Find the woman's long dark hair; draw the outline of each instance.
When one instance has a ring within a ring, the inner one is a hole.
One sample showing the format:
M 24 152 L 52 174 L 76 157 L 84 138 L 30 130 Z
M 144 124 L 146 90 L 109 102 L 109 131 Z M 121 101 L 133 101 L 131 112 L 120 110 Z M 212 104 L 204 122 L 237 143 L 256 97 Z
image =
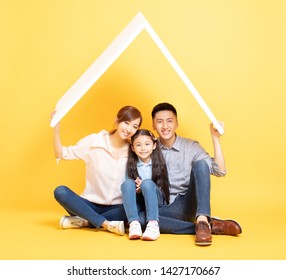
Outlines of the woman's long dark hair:
M 152 163 L 152 180 L 163 192 L 165 196 L 166 201 L 169 205 L 169 183 L 167 169 L 165 161 L 162 153 L 158 144 L 157 144 L 151 155 Z M 153 143 L 157 143 L 157 140 L 151 131 L 144 129 L 139 129 L 131 138 L 131 143 L 129 148 L 127 166 L 127 174 L 129 178 L 134 180 L 139 176 L 137 168 L 138 157 L 135 153 L 131 148 L 136 138 L 141 135 L 149 136 L 153 142 Z

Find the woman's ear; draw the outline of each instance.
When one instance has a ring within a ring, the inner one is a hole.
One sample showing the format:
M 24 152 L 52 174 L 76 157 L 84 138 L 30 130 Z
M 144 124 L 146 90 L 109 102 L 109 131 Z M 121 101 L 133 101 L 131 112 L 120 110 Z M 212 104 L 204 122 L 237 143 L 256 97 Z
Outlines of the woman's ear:
M 114 122 L 114 128 L 116 129 L 118 125 L 119 121 L 118 123 L 118 119 L 119 118 L 115 117 Z

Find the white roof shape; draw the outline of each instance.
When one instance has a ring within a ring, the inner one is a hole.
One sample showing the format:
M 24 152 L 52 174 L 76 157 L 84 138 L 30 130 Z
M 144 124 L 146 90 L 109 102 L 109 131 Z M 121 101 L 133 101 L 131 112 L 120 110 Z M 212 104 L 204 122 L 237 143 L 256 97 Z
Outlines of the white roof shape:
M 206 103 L 200 95 L 192 83 L 178 64 L 174 58 L 141 12 L 139 12 L 110 44 L 103 52 L 83 74 L 68 90 L 60 99 L 57 103 L 55 108 L 56 112 L 50 123 L 51 127 L 54 127 L 68 112 L 83 96 L 103 74 L 122 53 L 143 30 L 146 30 L 184 83 L 214 125 L 221 135 L 224 133 L 223 128 L 217 120 Z

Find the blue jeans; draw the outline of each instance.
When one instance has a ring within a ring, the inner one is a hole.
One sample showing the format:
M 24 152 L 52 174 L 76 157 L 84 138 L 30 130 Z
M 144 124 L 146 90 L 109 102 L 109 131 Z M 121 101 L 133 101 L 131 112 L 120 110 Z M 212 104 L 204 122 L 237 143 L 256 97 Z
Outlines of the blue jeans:
M 172 204 L 166 205 L 166 204 L 159 208 L 159 218 L 160 230 L 162 233 L 185 234 L 189 233 L 194 235 L 195 231 L 195 226 L 194 222 L 197 216 L 202 215 L 207 216 L 210 220 L 210 173 L 208 165 L 205 161 L 202 160 L 195 163 L 192 169 L 190 176 L 190 184 L 188 189 L 185 195 L 178 195 Z M 144 220 L 144 213 L 140 211 L 140 222 L 142 223 Z
M 181 220 L 163 216 L 162 217 L 159 213 L 159 219 L 160 233 L 171 234 L 195 234 L 195 223 Z M 146 227 L 146 215 L 145 211 L 140 211 L 139 214 L 140 223 L 143 229 Z
M 122 204 L 112 205 L 102 205 L 93 203 L 86 199 L 81 197 L 65 186 L 58 186 L 54 192 L 54 196 L 58 203 L 65 208 L 68 213 L 72 216 L 78 216 L 88 221 L 90 227 L 100 228 L 102 224 L 105 220 L 121 220 L 126 221 L 126 215 Z
M 146 221 L 154 220 L 159 221 L 158 204 L 162 205 L 163 203 L 162 201 L 163 197 L 161 192 L 154 182 L 152 180 L 148 179 L 143 180 L 140 187 L 142 193 L 136 194 L 136 186 L 134 180 L 130 179 L 126 179 L 121 186 L 122 196 L 124 208 L 126 213 L 128 222 L 130 223 L 133 221 L 139 221 L 139 212 L 146 210 Z

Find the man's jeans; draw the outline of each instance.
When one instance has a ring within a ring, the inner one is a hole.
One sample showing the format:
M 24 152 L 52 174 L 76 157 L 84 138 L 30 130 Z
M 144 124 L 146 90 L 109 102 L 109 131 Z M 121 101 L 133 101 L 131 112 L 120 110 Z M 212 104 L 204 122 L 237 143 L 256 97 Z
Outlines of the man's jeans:
M 55 198 L 66 210 L 71 216 L 78 216 L 86 220 L 88 220 L 90 227 L 100 228 L 103 222 L 106 220 L 112 221 L 113 220 L 122 221 L 120 220 L 126 221 L 126 215 L 122 204 L 106 206 L 107 205 L 101 205 L 93 203 L 86 199 L 81 197 L 65 186 L 60 186 L 55 189 L 54 194 Z
M 142 193 L 136 194 L 136 186 L 134 180 L 128 179 L 124 181 L 121 187 L 123 203 L 126 213 L 129 224 L 133 221 L 139 221 L 139 212 L 145 210 L 146 212 L 146 222 L 153 220 L 159 221 L 158 204 L 161 206 L 163 205 L 163 199 L 162 194 L 158 187 L 152 180 L 148 179 L 143 180 L 140 187 Z
M 166 205 L 166 204 L 159 208 L 159 219 L 160 231 L 163 233 L 184 234 L 188 233 L 193 234 L 195 233 L 195 226 L 194 222 L 197 216 L 202 215 L 210 217 L 210 173 L 208 165 L 205 161 L 201 160 L 201 161 L 196 162 L 192 168 L 190 180 L 190 185 L 185 195 L 178 195 L 172 204 Z M 142 223 L 144 220 L 144 212 L 140 212 L 140 222 Z

